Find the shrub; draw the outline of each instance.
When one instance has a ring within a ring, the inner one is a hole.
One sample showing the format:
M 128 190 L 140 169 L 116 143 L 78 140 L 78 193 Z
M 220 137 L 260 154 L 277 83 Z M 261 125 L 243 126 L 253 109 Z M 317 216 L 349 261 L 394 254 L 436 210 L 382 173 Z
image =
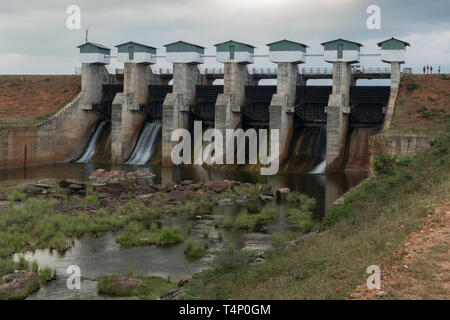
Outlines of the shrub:
M 399 157 L 396 155 L 393 156 L 385 153 L 383 153 L 375 157 L 372 165 L 377 175 L 393 175 L 395 167 L 407 167 L 411 160 L 407 157 Z
M 143 231 L 143 225 L 140 223 L 135 221 L 131 221 L 128 225 L 128 228 L 131 232 L 138 233 L 142 231 Z
M 28 261 L 22 256 L 19 259 L 19 261 L 17 265 L 17 268 L 23 270 L 28 270 L 30 269 L 30 265 Z
M 44 268 L 40 270 L 39 275 L 41 281 L 46 282 L 50 281 L 51 280 L 55 277 L 56 271 L 51 269 L 50 267 L 46 266 Z
M 406 88 L 408 93 L 410 93 L 415 90 L 419 88 L 420 86 L 416 83 L 411 83 L 409 84 L 408 84 Z
M 335 224 L 343 218 L 346 218 L 350 216 L 354 213 L 352 205 L 348 204 L 343 204 L 341 205 L 335 205 L 331 207 L 330 212 L 331 213 L 327 214 L 321 224 L 322 229 L 325 229 L 330 227 Z
M 16 264 L 15 263 L 12 259 L 8 258 L 9 259 L 4 259 L 0 258 L 0 276 L 1 276 L 12 273 L 14 272 L 16 268 Z
M 31 267 L 31 271 L 37 273 L 39 270 L 39 266 L 37 261 L 35 259 L 32 263 Z
M 98 195 L 89 195 L 85 197 L 83 201 L 84 205 L 88 205 L 87 206 L 91 205 L 95 205 L 99 203 L 100 202 L 98 197 L 96 196 Z
M 186 242 L 186 246 L 184 252 L 185 255 L 191 258 L 200 258 L 206 255 L 208 252 L 204 245 L 203 245 L 197 240 L 192 239 L 188 239 Z
M 26 196 L 25 194 L 17 190 L 13 190 L 9 192 L 8 193 L 8 201 L 13 202 L 17 202 L 25 200 Z

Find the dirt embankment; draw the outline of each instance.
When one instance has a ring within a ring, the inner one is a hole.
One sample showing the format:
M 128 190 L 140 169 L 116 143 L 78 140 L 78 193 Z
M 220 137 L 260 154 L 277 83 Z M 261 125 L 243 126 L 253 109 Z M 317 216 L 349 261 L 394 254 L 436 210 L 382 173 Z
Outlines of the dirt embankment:
M 80 91 L 81 87 L 81 77 L 78 75 L 0 75 L 0 123 L 10 123 L 37 122 L 46 119 L 72 100 Z
M 395 134 L 432 135 L 439 134 L 440 130 L 448 124 L 450 116 L 450 75 L 406 75 L 402 78 L 396 103 L 392 125 L 388 133 Z
M 394 254 L 391 264 L 382 267 L 381 283 L 382 287 L 381 290 L 369 290 L 365 284 L 358 287 L 349 299 L 411 299 L 415 300 L 428 299 L 448 299 L 450 295 L 450 280 L 449 276 L 450 272 L 449 250 L 450 244 L 450 202 L 447 202 L 437 206 L 434 215 L 428 215 L 425 219 L 425 226 L 420 230 L 411 234 L 400 249 Z

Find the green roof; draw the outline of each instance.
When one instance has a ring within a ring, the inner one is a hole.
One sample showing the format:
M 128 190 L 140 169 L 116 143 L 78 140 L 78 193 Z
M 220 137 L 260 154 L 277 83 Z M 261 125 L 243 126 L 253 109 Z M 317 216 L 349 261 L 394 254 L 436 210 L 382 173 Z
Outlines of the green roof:
M 203 54 L 205 48 L 201 46 L 182 41 L 181 40 L 179 41 L 164 45 L 165 48 L 166 46 L 166 52 L 197 52 L 201 54 Z
M 90 45 L 95 47 L 103 49 L 107 49 L 109 50 L 111 49 L 107 47 L 100 44 L 95 43 L 91 42 L 87 42 L 83 44 L 82 44 L 76 47 L 79 48 Z
M 285 39 L 282 40 L 277 41 L 270 43 L 268 43 L 267 46 L 269 46 L 280 43 L 285 43 L 283 42 L 289 43 L 296 44 L 306 47 L 310 47 L 302 43 L 289 40 Z
M 151 46 L 139 43 L 133 41 L 129 41 L 129 42 L 124 43 L 114 46 L 117 47 L 123 46 L 127 45 L 132 44 L 140 46 L 149 48 L 153 49 L 157 49 L 156 48 Z
M 215 44 L 217 53 L 218 52 L 229 52 L 231 46 L 234 46 L 235 51 L 238 52 L 247 52 L 254 53 L 254 49 L 255 47 L 249 44 L 244 43 L 231 40 L 228 41 L 224 42 L 216 44 Z
M 269 45 L 269 50 L 272 51 L 299 51 L 306 52 L 306 48 L 308 48 L 308 46 L 302 43 L 292 41 L 284 39 L 279 41 L 278 41 L 267 44 L 268 47 Z
M 85 43 L 80 45 L 76 47 L 79 48 L 80 48 L 80 52 L 83 53 L 104 53 L 109 54 L 110 52 L 110 48 L 107 47 L 100 44 L 95 43 L 91 42 L 87 42 Z
M 320 45 L 324 46 L 324 50 L 338 50 L 338 45 L 342 44 L 344 48 L 344 50 L 353 50 L 360 51 L 360 47 L 363 47 L 363 45 L 357 42 L 346 40 L 340 38 L 335 40 L 325 42 Z
M 378 43 L 377 45 L 383 49 L 386 50 L 392 50 L 401 49 L 405 49 L 406 46 L 409 46 L 410 48 L 410 44 L 407 42 L 391 37 L 393 38 L 388 39 Z
M 156 51 L 157 49 L 151 46 L 146 45 L 138 43 L 131 41 L 115 46 L 118 48 L 118 52 L 122 52 L 121 53 L 125 52 L 129 52 L 129 48 L 132 47 L 134 48 L 134 52 L 147 52 L 156 54 Z
M 253 48 L 255 48 L 255 47 L 249 44 L 244 43 L 235 41 L 234 40 L 231 40 L 227 41 L 213 45 L 217 47 L 218 46 L 225 44 L 233 43 L 234 44 L 238 44 L 246 46 Z

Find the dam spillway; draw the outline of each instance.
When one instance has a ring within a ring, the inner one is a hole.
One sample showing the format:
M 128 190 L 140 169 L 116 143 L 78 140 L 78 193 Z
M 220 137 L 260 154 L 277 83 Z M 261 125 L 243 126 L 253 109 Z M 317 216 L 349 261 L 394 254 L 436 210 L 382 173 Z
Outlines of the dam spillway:
M 97 149 L 97 147 L 105 131 L 106 126 L 107 122 L 103 120 L 98 124 L 93 134 L 85 151 L 81 157 L 75 162 L 80 163 L 86 163 L 90 161 L 95 154 Z
M 134 150 L 130 158 L 124 164 L 142 165 L 146 164 L 150 159 L 154 153 L 159 142 L 159 138 L 161 133 L 161 123 L 155 123 L 145 122 L 141 134 Z

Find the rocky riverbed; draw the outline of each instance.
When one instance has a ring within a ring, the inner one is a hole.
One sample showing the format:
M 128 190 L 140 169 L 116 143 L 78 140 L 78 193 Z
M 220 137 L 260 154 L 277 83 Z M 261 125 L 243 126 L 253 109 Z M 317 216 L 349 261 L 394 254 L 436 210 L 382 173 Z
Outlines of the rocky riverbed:
M 100 169 L 92 173 L 88 181 L 69 179 L 56 180 L 52 179 L 42 179 L 11 182 L 0 185 L 0 209 L 5 213 L 0 222 L 0 245 L 4 242 L 6 237 L 16 240 L 7 242 L 0 253 L 1 261 L 9 261 L 11 255 L 22 251 L 48 248 L 63 253 L 73 245 L 73 239 L 88 233 L 94 235 L 107 231 L 121 231 L 115 241 L 122 247 L 127 248 L 139 246 L 158 246 L 165 247 L 185 243 L 184 255 L 191 259 L 199 259 L 213 252 L 223 240 L 224 233 L 234 230 L 264 230 L 277 219 L 277 203 L 288 201 L 293 209 L 303 205 L 304 211 L 292 212 L 292 224 L 308 221 L 310 211 L 314 205 L 314 200 L 285 188 L 274 190 L 269 185 L 246 183 L 232 180 L 212 181 L 201 181 L 184 180 L 177 184 L 165 185 L 147 183 L 141 184 L 142 179 L 152 177 L 151 173 L 137 171 L 133 172 L 111 171 Z M 6 297 L 24 297 L 39 287 L 40 282 L 29 286 L 34 273 L 24 269 L 19 272 L 13 267 L 16 271 L 10 274 L 5 270 L 0 275 L 8 279 L 18 278 L 14 281 L 0 280 L 0 291 Z M 214 229 L 203 227 L 194 234 L 192 230 L 205 215 L 209 215 L 213 209 L 218 207 L 239 209 L 234 217 L 215 218 L 211 223 Z M 146 290 L 144 284 L 158 282 L 150 277 L 142 278 L 138 281 L 131 281 L 130 276 L 116 275 L 112 284 L 121 292 L 119 280 L 123 278 L 126 284 L 130 283 L 139 284 L 130 292 L 134 295 L 139 291 Z M 169 282 L 166 286 L 166 280 L 158 283 L 174 292 L 165 296 L 177 295 L 177 289 Z M 24 215 L 21 228 L 14 228 L 12 223 L 17 215 Z M 259 264 L 262 260 L 262 252 L 253 261 Z M 152 298 L 164 293 L 159 290 L 151 293 Z M 103 293 L 108 290 L 103 285 Z M 182 221 L 177 224 L 171 221 Z

